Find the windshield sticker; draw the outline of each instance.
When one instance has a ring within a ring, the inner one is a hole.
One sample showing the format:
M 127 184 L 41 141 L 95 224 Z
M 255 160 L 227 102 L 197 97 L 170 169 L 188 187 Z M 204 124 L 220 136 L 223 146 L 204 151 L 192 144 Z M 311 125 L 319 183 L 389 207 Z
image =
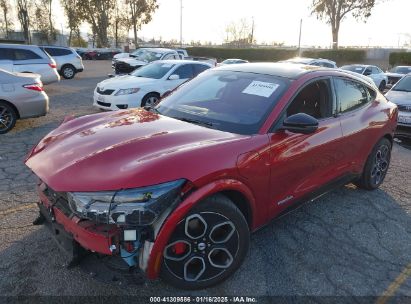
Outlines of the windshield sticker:
M 257 81 L 252 81 L 249 86 L 245 88 L 242 92 L 243 93 L 251 95 L 255 95 L 265 97 L 267 98 L 273 94 L 279 86 L 278 84 L 265 82 Z
M 170 64 L 162 64 L 161 67 L 164 68 L 170 68 L 174 65 Z
M 357 71 L 360 71 L 364 68 L 358 67 L 354 69 Z
M 158 53 L 157 53 L 155 56 L 158 58 L 159 58 L 163 55 Z

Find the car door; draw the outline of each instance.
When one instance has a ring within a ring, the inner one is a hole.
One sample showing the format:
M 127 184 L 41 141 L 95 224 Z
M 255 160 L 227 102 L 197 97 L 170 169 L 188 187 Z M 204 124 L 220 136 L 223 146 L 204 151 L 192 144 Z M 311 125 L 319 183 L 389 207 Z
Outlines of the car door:
M 270 193 L 271 203 L 268 209 L 271 217 L 276 216 L 285 209 L 291 207 L 297 202 L 307 199 L 318 191 L 323 191 L 327 185 L 337 180 L 344 175 L 344 169 L 341 165 L 342 132 L 339 118 L 334 116 L 336 109 L 335 95 L 332 88 L 332 82 L 330 78 L 321 78 L 308 83 L 299 91 L 284 110 L 280 120 L 269 135 L 270 139 L 270 159 L 269 163 L 271 172 L 270 185 Z M 285 118 L 298 113 L 305 113 L 318 119 L 319 125 L 317 130 L 310 134 L 293 133 L 282 128 L 282 122 Z
M 376 113 L 379 109 L 378 105 L 377 94 L 374 90 L 361 83 L 354 80 L 340 77 L 335 77 L 334 81 L 337 98 L 338 109 L 337 111 L 341 121 L 341 125 L 346 148 L 341 151 L 345 154 L 341 156 L 345 159 L 345 164 L 353 174 L 362 172 L 362 167 L 364 160 L 365 154 L 367 157 L 375 142 L 368 140 L 375 137 L 374 132 L 378 129 L 378 125 L 384 125 L 384 120 L 376 121 L 377 117 L 385 117 Z
M 37 73 L 41 74 L 44 68 L 47 64 L 44 59 L 34 52 L 32 50 L 15 48 L 16 49 L 12 49 L 14 56 L 13 66 L 13 70 L 17 72 L 26 72 Z
M 194 77 L 194 73 L 193 66 L 192 64 L 184 64 L 179 66 L 171 73 L 171 74 L 168 78 L 165 83 L 165 87 L 166 91 L 172 90 L 190 79 Z M 176 76 L 173 75 L 178 75 L 178 79 L 177 79 L 172 78 Z

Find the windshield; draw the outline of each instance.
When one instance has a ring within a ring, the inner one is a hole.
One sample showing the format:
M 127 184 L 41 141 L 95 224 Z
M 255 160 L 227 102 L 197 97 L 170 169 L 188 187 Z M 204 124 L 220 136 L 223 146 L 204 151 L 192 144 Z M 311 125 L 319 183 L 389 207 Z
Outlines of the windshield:
M 138 69 L 131 73 L 130 75 L 137 77 L 151 78 L 154 79 L 160 79 L 166 75 L 174 66 L 174 64 L 167 63 L 163 62 L 153 62 Z
M 362 74 L 363 74 L 365 68 L 364 66 L 352 65 L 345 65 L 347 66 L 342 66 L 341 69 L 346 70 L 357 73 Z
M 178 89 L 159 103 L 155 110 L 161 114 L 167 116 L 223 131 L 247 135 L 256 134 L 273 108 L 291 82 L 286 79 L 268 75 L 250 73 L 227 71 L 212 71 L 210 70 L 201 74 Z
M 411 67 L 395 67 L 391 69 L 390 72 L 394 73 L 405 74 L 411 73 Z
M 161 59 L 162 55 L 162 53 L 160 53 L 143 49 L 139 49 L 130 54 L 133 58 L 134 57 L 139 60 L 147 62 L 150 62 Z
M 405 76 L 400 80 L 398 81 L 396 85 L 392 88 L 392 91 L 400 91 L 411 92 L 411 76 Z

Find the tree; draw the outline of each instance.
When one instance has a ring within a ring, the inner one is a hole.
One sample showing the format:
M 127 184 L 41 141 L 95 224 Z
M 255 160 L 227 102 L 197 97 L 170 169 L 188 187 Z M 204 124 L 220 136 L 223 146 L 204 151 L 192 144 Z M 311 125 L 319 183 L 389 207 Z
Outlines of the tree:
M 119 39 L 126 39 L 131 26 L 131 21 L 130 16 L 129 7 L 124 1 L 118 0 L 115 4 L 112 16 L 111 25 L 112 25 L 111 29 L 111 33 L 114 38 L 115 46 L 117 49 L 119 46 Z
M 73 37 L 73 33 L 76 34 L 75 39 L 76 41 L 80 41 L 80 32 L 79 27 L 82 21 L 83 21 L 79 12 L 78 11 L 78 1 L 81 1 L 79 0 L 62 0 L 61 3 L 65 11 L 65 13 L 67 20 L 69 31 L 68 45 L 71 46 L 72 44 Z
M 130 8 L 130 22 L 133 29 L 134 41 L 137 48 L 138 43 L 137 32 L 141 27 L 143 25 L 148 23 L 152 20 L 152 16 L 155 11 L 158 7 L 157 0 L 126 0 L 126 2 Z
M 366 20 L 371 14 L 372 9 L 379 0 L 312 0 L 312 14 L 316 15 L 318 19 L 324 20 L 331 25 L 333 44 L 333 49 L 338 49 L 338 42 L 340 26 L 341 23 L 346 16 L 350 14 L 357 19 L 362 19 Z
M 109 47 L 108 35 L 107 35 L 110 22 L 111 16 L 114 6 L 116 0 L 79 0 L 77 3 L 78 12 L 81 19 L 86 20 L 91 26 L 93 33 L 93 37 L 95 34 L 97 47 Z
M 0 24 L 1 29 L 5 31 L 5 37 L 8 38 L 10 32 L 13 25 L 12 18 L 12 8 L 8 0 L 0 0 L 0 6 L 2 18 Z
M 24 37 L 27 43 L 30 43 L 31 39 L 30 38 L 30 31 L 29 33 L 30 27 L 30 23 L 29 8 L 31 4 L 32 1 L 28 0 L 16 0 L 17 12 L 18 19 L 20 23 L 22 31 L 23 31 Z
M 52 16 L 51 8 L 52 0 L 37 0 L 35 3 L 35 7 L 34 14 L 35 18 L 32 20 L 31 24 L 37 32 L 40 37 L 40 40 L 45 42 L 48 44 L 54 43 L 52 42 L 56 40 L 57 34 L 57 30 L 53 27 Z
M 250 24 L 244 17 L 237 22 L 232 22 L 228 24 L 225 30 L 226 35 L 225 42 L 228 44 L 233 45 L 237 47 L 242 47 L 251 45 L 255 42 L 254 37 L 254 23 Z

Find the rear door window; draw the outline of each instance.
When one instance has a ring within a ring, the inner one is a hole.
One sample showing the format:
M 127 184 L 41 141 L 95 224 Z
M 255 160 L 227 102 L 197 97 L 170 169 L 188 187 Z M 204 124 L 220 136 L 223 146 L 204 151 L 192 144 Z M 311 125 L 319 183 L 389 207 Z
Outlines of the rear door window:
M 11 49 L 5 48 L 0 48 L 0 60 L 13 60 L 13 53 Z
M 357 109 L 368 103 L 371 99 L 369 89 L 365 86 L 357 82 L 351 80 L 340 78 L 336 78 L 334 81 L 337 94 L 339 102 L 339 113 L 345 113 Z
M 185 64 L 177 68 L 173 73 L 179 75 L 179 78 L 182 79 L 190 79 L 194 77 L 193 70 L 193 65 L 189 64 Z
M 14 49 L 14 60 L 26 60 L 41 59 L 41 57 L 37 54 L 30 50 L 20 49 Z
M 194 72 L 194 77 L 206 70 L 210 68 L 209 66 L 200 64 L 195 64 L 194 66 L 193 64 Z
M 53 48 L 45 48 L 46 52 L 50 55 L 56 57 L 60 56 L 64 56 L 72 54 L 72 52 L 71 51 L 67 49 Z

